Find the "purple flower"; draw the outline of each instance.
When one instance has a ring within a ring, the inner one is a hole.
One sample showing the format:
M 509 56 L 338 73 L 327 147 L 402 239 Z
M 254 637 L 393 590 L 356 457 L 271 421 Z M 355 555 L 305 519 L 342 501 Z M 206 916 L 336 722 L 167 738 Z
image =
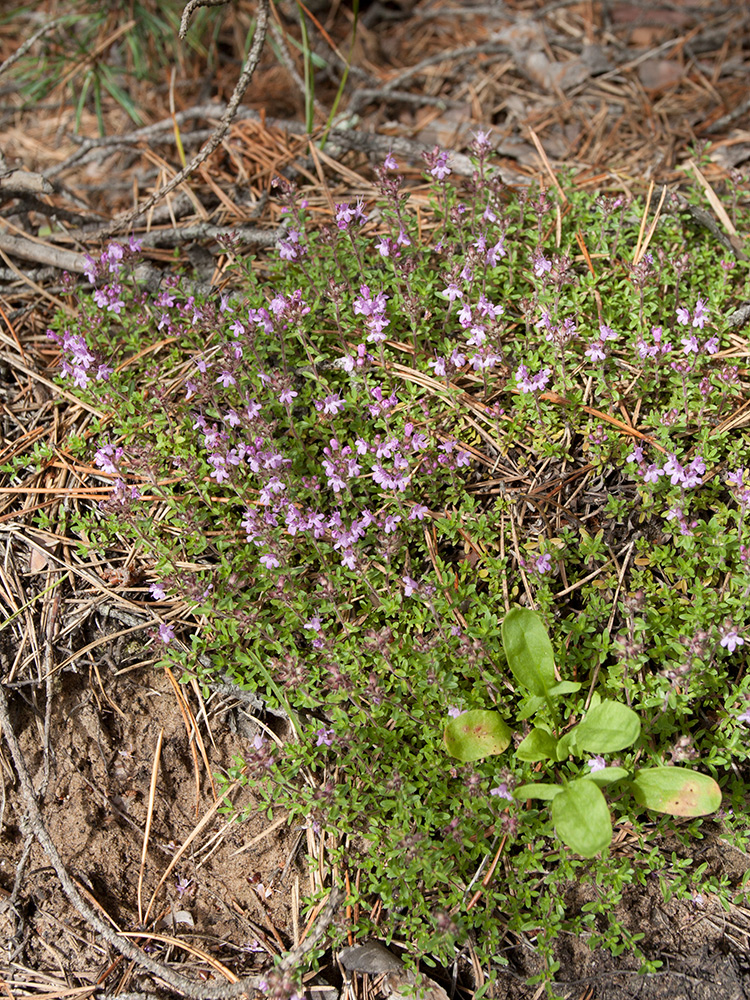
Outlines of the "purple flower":
M 503 782 L 495 788 L 491 789 L 489 794 L 496 797 L 504 799 L 508 801 L 513 801 L 513 796 L 508 788 L 507 783 Z
M 456 718 L 463 714 L 464 710 L 456 707 L 449 707 L 448 712 L 449 717 Z
M 717 336 L 713 336 L 706 341 L 703 346 L 705 353 L 709 355 L 713 355 L 717 353 L 719 349 L 719 340 Z
M 604 757 L 600 755 L 596 755 L 587 762 L 591 773 L 594 773 L 605 769 L 607 765 Z
M 165 600 L 167 595 L 161 583 L 153 582 L 149 586 L 149 591 L 153 599 L 157 601 Z
M 95 453 L 94 460 L 95 464 L 106 473 L 116 475 L 119 471 L 117 466 L 124 452 L 123 447 L 116 447 L 109 444 L 103 446 Z
M 672 485 L 677 485 L 682 482 L 684 474 L 684 469 L 677 460 L 675 455 L 669 455 L 667 462 L 665 462 L 663 469 L 663 473 L 670 476 L 670 481 Z
M 522 392 L 528 392 L 540 390 L 545 388 L 551 376 L 551 369 L 547 368 L 541 370 L 535 376 L 530 376 L 527 367 L 521 363 L 515 374 L 515 378 Z
M 451 174 L 451 169 L 447 165 L 449 157 L 448 152 L 439 152 L 436 159 L 435 165 L 431 168 L 430 172 L 432 176 L 441 181 Z
M 599 340 L 590 343 L 584 353 L 592 361 L 603 361 L 606 357 L 603 341 Z
M 463 298 L 463 292 L 454 281 L 450 281 L 446 287 L 442 290 L 442 294 L 446 296 L 451 303 L 460 298 Z
M 398 164 L 390 150 L 383 163 L 384 169 L 389 170 L 398 170 Z
M 490 139 L 490 132 L 480 129 L 473 133 L 474 139 L 472 143 L 472 150 L 479 156 L 484 156 L 491 150 L 492 146 Z
M 279 401 L 283 404 L 288 406 L 292 402 L 293 398 L 297 397 L 298 393 L 290 388 L 287 388 L 283 390 L 279 396 Z
M 720 641 L 720 645 L 725 648 L 727 648 L 730 653 L 733 653 L 738 646 L 745 644 L 745 638 L 740 635 L 736 630 L 732 629 L 724 633 L 724 634 Z
M 532 258 L 534 273 L 536 277 L 540 277 L 546 273 L 551 272 L 552 265 L 551 261 L 544 256 L 541 252 L 536 252 Z
M 659 468 L 656 464 L 652 463 L 643 471 L 643 477 L 645 482 L 657 483 L 659 477 L 665 475 L 665 469 Z
M 176 883 L 175 887 L 180 898 L 189 890 L 192 884 L 192 880 L 188 880 L 183 876 L 178 879 Z
M 402 582 L 404 585 L 404 593 L 407 598 L 418 591 L 419 586 L 418 582 L 408 575 L 404 575 L 402 578 Z
M 346 403 L 340 396 L 340 394 L 331 394 L 324 399 L 321 404 L 316 403 L 316 407 L 319 406 L 324 414 L 335 415 L 346 408 Z
M 175 637 L 174 626 L 165 623 L 161 623 L 159 627 L 159 638 L 165 643 L 171 642 Z
M 108 244 L 106 251 L 106 258 L 111 272 L 116 273 L 120 267 L 120 263 L 124 256 L 124 249 L 120 244 L 113 242 Z
M 693 315 L 693 321 L 692 323 L 693 327 L 697 327 L 702 329 L 708 318 L 705 301 L 698 297 Z
M 750 724 L 750 706 L 745 711 L 737 716 L 737 720 L 746 723 Z
M 537 556 L 534 565 L 536 571 L 543 574 L 549 572 L 551 569 L 551 558 L 550 554 L 547 553 Z
M 335 730 L 322 727 L 316 731 L 317 740 L 316 738 L 316 746 L 331 746 L 335 736 Z
M 280 566 L 280 562 L 277 556 L 270 552 L 261 555 L 259 561 L 269 569 L 277 568 Z
M 98 271 L 98 265 L 90 255 L 87 252 L 84 256 L 84 273 L 91 284 L 95 283 Z
M 681 338 L 681 341 L 683 348 L 685 354 L 693 353 L 697 353 L 699 349 L 697 337 L 694 335 L 687 337 Z

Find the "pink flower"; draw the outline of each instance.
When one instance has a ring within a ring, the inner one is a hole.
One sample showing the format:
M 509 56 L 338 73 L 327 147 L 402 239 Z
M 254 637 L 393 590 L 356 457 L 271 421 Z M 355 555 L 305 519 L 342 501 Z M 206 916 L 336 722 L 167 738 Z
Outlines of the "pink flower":
M 175 637 L 174 626 L 163 623 L 161 623 L 159 627 L 159 635 L 161 640 L 165 643 L 170 643 Z
M 503 782 L 498 786 L 490 790 L 490 795 L 510 801 L 513 801 L 513 797 L 508 788 L 507 783 Z
M 692 323 L 693 327 L 697 327 L 702 329 L 708 318 L 705 301 L 703 299 L 699 298 L 696 303 L 695 309 L 693 315 L 693 319 Z
M 720 641 L 720 645 L 725 648 L 727 648 L 730 653 L 733 653 L 737 647 L 745 644 L 745 639 L 736 630 L 732 629 L 724 634 Z
M 541 370 L 535 376 L 530 376 L 527 367 L 522 363 L 515 373 L 515 378 L 518 384 L 519 389 L 523 392 L 537 391 L 546 387 L 551 375 L 551 369 L 547 368 Z

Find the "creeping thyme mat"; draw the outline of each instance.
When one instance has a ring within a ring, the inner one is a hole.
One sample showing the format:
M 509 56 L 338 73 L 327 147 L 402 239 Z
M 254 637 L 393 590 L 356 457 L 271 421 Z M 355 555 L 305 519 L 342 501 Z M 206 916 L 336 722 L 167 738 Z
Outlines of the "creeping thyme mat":
M 139 246 L 110 244 L 90 268 L 93 293 L 72 296 L 77 320 L 60 315 L 49 335 L 59 346 L 64 384 L 107 417 L 69 445 L 75 455 L 92 458 L 112 494 L 69 528 L 86 554 L 121 560 L 146 582 L 162 623 L 153 637 L 164 663 L 205 685 L 228 677 L 288 717 L 295 737 L 282 745 L 260 734 L 246 758 L 230 762 L 220 780 L 252 783 L 267 805 L 309 826 L 329 884 L 345 884 L 356 910 L 339 934 L 399 941 L 413 960 L 450 962 L 470 942 L 490 984 L 519 935 L 543 958 L 542 980 L 555 980 L 555 942 L 564 931 L 638 958 L 645 972 L 656 968 L 617 913 L 624 890 L 658 876 L 678 898 L 700 893 L 731 901 L 729 887 L 690 860 L 692 846 L 714 827 L 744 843 L 750 683 L 746 672 L 750 545 L 744 518 L 750 501 L 746 342 L 724 319 L 747 294 L 747 263 L 731 256 L 670 197 L 650 216 L 644 201 L 563 188 L 509 192 L 492 173 L 487 135 L 477 133 L 472 181 L 454 185 L 447 151 L 425 157 L 432 198 L 430 213 L 412 211 L 392 155 L 379 169 L 380 202 L 339 204 L 330 226 L 312 227 L 292 185 L 277 181 L 289 227 L 272 260 L 254 261 L 227 243 L 242 291 L 203 301 L 173 277 L 152 297 L 133 278 Z M 702 810 L 655 809 L 633 775 L 678 766 L 722 793 Z M 502 638 L 515 608 L 545 637 L 543 680 L 526 683 Z M 587 817 L 561 819 L 554 795 L 598 797 L 607 783 L 607 843 L 578 839 Z M 455 723 L 489 712 L 505 739 L 479 753 L 456 753 Z M 591 739 L 593 710 L 614 703 L 629 740 Z M 592 886 L 592 901 L 574 913 L 562 903 L 571 884 Z M 667 832 L 685 848 L 679 864 L 659 848 Z M 743 191 L 729 189 L 730 208 L 747 222 Z M 179 600 L 194 609 L 190 623 L 170 614 Z M 533 784 L 558 790 L 529 797 Z

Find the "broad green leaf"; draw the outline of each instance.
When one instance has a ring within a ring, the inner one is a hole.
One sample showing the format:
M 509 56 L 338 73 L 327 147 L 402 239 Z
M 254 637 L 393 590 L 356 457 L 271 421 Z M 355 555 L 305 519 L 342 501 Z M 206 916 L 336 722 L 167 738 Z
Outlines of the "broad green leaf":
M 448 753 L 462 761 L 467 762 L 502 753 L 508 746 L 511 740 L 512 732 L 496 711 L 485 710 L 472 710 L 463 713 L 457 717 L 450 720 L 445 729 L 444 740 Z
M 620 767 L 607 767 L 598 771 L 593 771 L 586 776 L 587 780 L 593 781 L 598 787 L 603 787 L 609 784 L 622 779 L 628 777 L 629 773 L 627 769 Z
M 640 770 L 636 773 L 631 788 L 638 804 L 655 811 L 675 816 L 694 817 L 713 813 L 720 807 L 722 796 L 719 786 L 710 776 L 685 768 L 666 766 Z
M 549 688 L 547 693 L 551 696 L 558 696 L 571 693 L 576 693 L 582 686 L 580 682 L 565 681 L 561 681 Z
M 595 753 L 608 753 L 620 750 L 633 744 L 639 737 L 641 728 L 640 721 L 636 713 L 625 705 L 615 701 L 604 700 L 597 706 L 590 708 L 584 719 L 577 727 L 577 749 Z
M 521 760 L 532 762 L 556 759 L 557 740 L 550 734 L 542 729 L 535 727 L 521 743 L 516 750 L 516 757 Z
M 564 791 L 564 787 L 560 785 L 541 783 L 518 786 L 513 793 L 515 798 L 520 799 L 531 799 L 536 798 L 544 800 L 552 800 Z
M 518 721 L 523 721 L 529 718 L 537 712 L 541 706 L 545 704 L 545 697 L 538 697 L 530 695 L 522 700 L 519 712 L 517 716 Z
M 575 727 L 560 738 L 557 745 L 556 752 L 557 760 L 561 761 L 565 760 L 575 751 L 576 745 L 578 727 Z
M 589 779 L 579 779 L 569 783 L 562 793 L 552 800 L 551 813 L 557 834 L 563 842 L 576 853 L 590 859 L 610 845 L 612 837 L 611 819 L 606 801 L 600 789 Z
M 518 683 L 538 697 L 544 697 L 555 683 L 554 668 L 554 652 L 545 628 L 539 615 L 529 609 L 511 609 L 502 622 L 502 639 L 509 666 Z

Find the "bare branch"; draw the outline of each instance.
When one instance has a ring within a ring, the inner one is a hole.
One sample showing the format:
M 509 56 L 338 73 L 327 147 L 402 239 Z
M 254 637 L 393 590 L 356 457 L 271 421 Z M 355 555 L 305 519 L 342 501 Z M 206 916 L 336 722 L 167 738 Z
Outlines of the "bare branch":
M 229 0 L 190 0 L 184 8 L 180 26 L 179 36 L 182 40 L 186 37 L 190 20 L 195 10 L 201 7 L 210 7 L 223 6 Z
M 194 158 L 164 186 L 129 213 L 115 220 L 103 236 L 111 236 L 116 232 L 131 225 L 136 218 L 177 187 L 197 169 L 218 147 L 228 130 L 243 96 L 249 85 L 258 63 L 264 44 L 268 26 L 269 0 L 259 0 L 256 28 L 252 45 L 235 89 L 219 124 L 210 139 Z M 204 5 L 198 2 L 195 6 Z

